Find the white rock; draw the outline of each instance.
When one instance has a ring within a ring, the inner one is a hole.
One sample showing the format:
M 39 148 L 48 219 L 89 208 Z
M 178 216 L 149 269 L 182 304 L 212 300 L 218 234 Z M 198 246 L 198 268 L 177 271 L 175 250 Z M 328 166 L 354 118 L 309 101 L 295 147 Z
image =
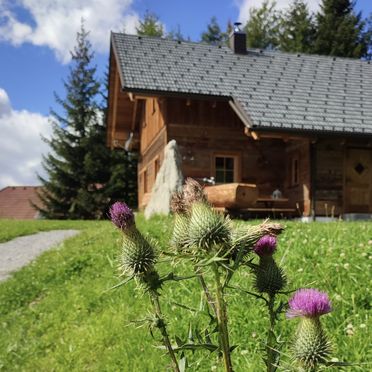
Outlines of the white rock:
M 170 203 L 172 194 L 176 191 L 182 189 L 183 177 L 181 169 L 181 165 L 182 159 L 175 140 L 171 140 L 166 146 L 164 150 L 164 160 L 157 175 L 155 183 L 152 190 L 151 196 L 144 213 L 146 218 L 147 219 L 156 214 L 170 214 Z

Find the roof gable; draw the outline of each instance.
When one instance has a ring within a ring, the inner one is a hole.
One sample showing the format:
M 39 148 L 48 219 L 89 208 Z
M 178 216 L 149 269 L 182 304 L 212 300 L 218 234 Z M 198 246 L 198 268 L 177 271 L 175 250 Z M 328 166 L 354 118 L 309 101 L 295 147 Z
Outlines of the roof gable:
M 141 91 L 162 94 L 172 94 L 209 95 L 233 100 L 252 127 L 264 129 L 290 130 L 326 131 L 342 133 L 372 134 L 372 66 L 369 62 L 345 58 L 337 58 L 315 55 L 306 55 L 250 50 L 245 55 L 235 54 L 226 46 L 213 46 L 201 43 L 185 42 L 149 37 L 112 33 L 112 44 L 119 66 L 123 90 L 135 92 Z

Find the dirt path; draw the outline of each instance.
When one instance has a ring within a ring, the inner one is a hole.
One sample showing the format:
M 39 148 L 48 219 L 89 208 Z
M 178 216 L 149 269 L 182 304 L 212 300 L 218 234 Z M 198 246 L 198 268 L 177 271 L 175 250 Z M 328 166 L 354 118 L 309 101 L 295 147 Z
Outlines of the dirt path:
M 52 230 L 54 231 L 42 232 L 31 235 L 16 238 L 10 241 L 0 244 L 0 281 L 4 280 L 11 276 L 12 272 L 17 270 L 31 262 L 34 259 L 43 252 L 59 244 L 66 239 L 79 233 L 79 230 Z

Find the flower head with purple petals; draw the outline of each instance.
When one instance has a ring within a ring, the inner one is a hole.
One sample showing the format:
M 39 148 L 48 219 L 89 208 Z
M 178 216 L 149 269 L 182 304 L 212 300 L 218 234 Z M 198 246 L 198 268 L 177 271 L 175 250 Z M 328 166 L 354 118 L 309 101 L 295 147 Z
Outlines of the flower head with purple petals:
M 287 317 L 291 318 L 304 316 L 305 317 L 318 317 L 324 314 L 328 313 L 332 311 L 331 304 L 327 293 L 319 291 L 316 289 L 311 288 L 307 289 L 299 289 L 288 302 L 289 306 L 289 309 L 287 313 Z
M 133 211 L 129 208 L 127 204 L 122 202 L 115 202 L 111 207 L 109 211 L 110 218 L 113 223 L 120 229 L 124 231 L 125 230 L 130 228 L 131 227 L 135 224 Z
M 253 249 L 256 254 L 260 256 L 270 256 L 274 253 L 276 249 L 276 245 L 277 241 L 275 236 L 267 235 L 265 235 L 259 239 L 256 243 Z

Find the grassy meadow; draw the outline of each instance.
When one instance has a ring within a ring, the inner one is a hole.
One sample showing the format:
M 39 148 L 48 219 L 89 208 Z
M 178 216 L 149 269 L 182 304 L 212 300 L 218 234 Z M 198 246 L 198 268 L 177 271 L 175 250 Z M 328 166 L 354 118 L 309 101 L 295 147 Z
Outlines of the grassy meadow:
M 113 291 L 106 290 L 118 283 L 117 261 L 120 250 L 120 233 L 108 222 L 54 221 L 12 221 L 0 220 L 0 241 L 43 230 L 66 228 L 81 228 L 81 234 L 68 240 L 56 249 L 46 252 L 31 264 L 18 272 L 10 279 L 0 284 L 0 371 L 166 371 L 169 361 L 163 350 L 156 348 L 160 335 L 155 331 L 152 339 L 147 326 L 130 322 L 148 318 L 150 306 L 148 298 L 132 283 Z M 303 224 L 285 221 L 286 229 L 279 239 L 277 257 L 288 277 L 288 290 L 309 285 L 329 292 L 333 305 L 333 312 L 321 318 L 333 344 L 334 356 L 340 360 L 359 363 L 346 370 L 359 371 L 372 370 L 371 342 L 369 317 L 371 301 L 372 224 L 365 222 L 345 222 Z M 241 292 L 231 291 L 228 296 L 231 343 L 238 346 L 233 353 L 233 361 L 236 371 L 264 371 L 260 351 L 263 345 L 267 320 L 265 307 L 254 298 Z M 163 289 L 161 298 L 163 310 L 167 316 L 170 334 L 186 338 L 190 324 L 201 328 L 208 324 L 208 318 L 176 305 L 181 304 L 191 308 L 199 308 L 202 296 L 196 279 L 180 282 L 168 282 Z M 172 229 L 171 218 L 159 217 L 146 222 L 140 214 L 136 220 L 140 230 L 158 239 L 161 247 L 166 249 Z M 288 354 L 290 337 L 297 324 L 297 320 L 288 320 L 282 315 L 280 325 L 281 338 L 283 342 L 283 371 L 289 364 Z M 216 362 L 216 356 L 204 351 L 189 354 L 190 371 L 210 371 L 210 360 Z M 235 277 L 233 285 L 248 289 L 252 288 L 251 276 L 248 270 L 241 270 Z M 159 269 L 164 275 L 173 269 L 165 258 L 159 265 Z M 177 275 L 190 272 L 187 266 L 175 267 Z

